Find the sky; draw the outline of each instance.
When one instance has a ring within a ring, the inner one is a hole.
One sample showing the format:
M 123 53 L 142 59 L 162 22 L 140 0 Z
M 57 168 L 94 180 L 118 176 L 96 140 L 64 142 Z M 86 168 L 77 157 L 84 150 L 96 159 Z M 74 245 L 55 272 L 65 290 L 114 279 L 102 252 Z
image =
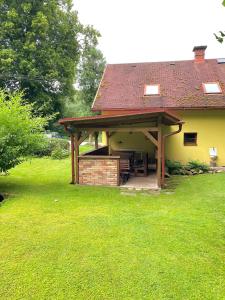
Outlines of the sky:
M 221 5 L 222 0 L 116 0 L 74 0 L 74 7 L 78 12 L 79 18 L 82 23 L 92 25 L 100 32 L 102 36 L 99 42 L 99 47 L 105 56 L 108 63 L 119 63 L 161 61 L 186 60 L 193 59 L 193 47 L 199 45 L 207 45 L 206 58 L 214 58 L 225 57 L 225 43 L 220 45 L 212 35 L 220 30 L 225 30 L 225 7 Z

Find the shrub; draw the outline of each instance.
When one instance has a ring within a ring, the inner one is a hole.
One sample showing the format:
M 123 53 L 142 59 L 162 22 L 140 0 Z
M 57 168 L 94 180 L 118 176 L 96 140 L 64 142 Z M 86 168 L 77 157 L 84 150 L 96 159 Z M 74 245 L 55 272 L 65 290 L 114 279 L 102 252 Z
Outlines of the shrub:
M 200 161 L 189 161 L 185 168 L 188 170 L 192 170 L 197 172 L 201 171 L 205 173 L 209 171 L 209 166 L 207 164 L 199 162 Z
M 176 175 L 193 175 L 201 173 L 205 173 L 209 171 L 209 167 L 207 164 L 199 162 L 200 161 L 189 161 L 187 165 L 183 166 L 181 162 L 177 161 L 166 160 L 166 167 L 168 171 L 169 174 Z
M 67 150 L 68 152 L 69 148 L 69 143 L 67 139 L 55 138 L 51 138 L 50 140 L 49 138 L 50 150 L 52 151 L 57 148 L 59 148 L 63 150 Z
M 64 139 L 54 138 L 45 138 L 45 141 L 35 153 L 35 155 L 39 157 L 48 156 L 52 156 L 53 151 L 57 150 L 59 153 L 59 149 L 63 151 L 68 152 L 69 150 L 69 144 L 68 140 Z
M 42 142 L 33 154 L 35 156 L 40 157 L 49 156 L 51 155 L 51 151 L 50 147 L 49 140 L 46 136 L 43 142 Z
M 166 167 L 168 171 L 169 174 L 176 175 L 182 174 L 183 169 L 183 165 L 178 161 L 166 160 Z
M 33 155 L 42 145 L 44 140 L 44 136 L 43 132 L 48 120 L 45 118 L 33 116 L 33 106 L 24 102 L 23 97 L 23 93 L 20 92 L 10 93 L 0 90 L 0 173 L 6 173 L 10 169 L 22 162 L 26 156 Z
M 56 148 L 52 151 L 51 156 L 52 159 L 59 159 L 57 160 L 63 159 L 69 156 L 69 151 L 58 147 L 59 148 Z

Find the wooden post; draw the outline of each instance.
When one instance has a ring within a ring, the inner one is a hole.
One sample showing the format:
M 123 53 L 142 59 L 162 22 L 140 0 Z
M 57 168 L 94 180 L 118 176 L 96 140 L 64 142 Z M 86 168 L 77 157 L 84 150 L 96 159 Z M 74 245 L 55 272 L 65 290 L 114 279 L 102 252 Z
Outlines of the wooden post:
M 162 165 L 162 132 L 160 124 L 159 123 L 158 139 L 158 145 L 157 166 L 157 178 L 158 186 L 161 187 L 161 183 L 162 171 L 161 169 Z
M 97 151 L 98 147 L 98 137 L 99 133 L 97 132 L 94 133 L 95 141 L 95 148 Z
M 108 132 L 106 132 L 107 141 L 108 151 L 108 155 L 111 155 L 110 142 L 110 133 Z
M 171 133 L 162 136 L 162 179 L 161 184 L 163 188 L 165 185 L 165 152 L 166 142 L 166 138 L 167 138 L 173 135 L 177 134 L 181 132 L 183 123 L 180 123 L 178 124 L 179 126 L 178 130 L 177 130 L 173 132 L 169 132 Z
M 75 182 L 75 164 L 74 149 L 74 137 L 75 136 L 71 135 L 71 163 L 72 177 L 71 184 L 74 184 Z
M 162 140 L 162 163 L 161 161 L 162 165 L 162 179 L 161 183 L 162 187 L 164 187 L 165 181 L 165 138 L 163 135 Z
M 75 152 L 75 165 L 76 169 L 75 176 L 75 183 L 78 184 L 79 184 L 79 157 L 78 159 L 79 153 L 79 148 L 78 135 L 77 132 L 74 136 L 74 140 Z
M 156 146 L 157 150 L 157 182 L 159 187 L 161 187 L 161 161 L 162 153 L 161 155 L 162 145 L 161 147 L 162 141 L 162 137 L 161 126 L 159 125 L 157 132 L 157 141 L 155 138 L 149 130 L 141 130 L 146 137 Z

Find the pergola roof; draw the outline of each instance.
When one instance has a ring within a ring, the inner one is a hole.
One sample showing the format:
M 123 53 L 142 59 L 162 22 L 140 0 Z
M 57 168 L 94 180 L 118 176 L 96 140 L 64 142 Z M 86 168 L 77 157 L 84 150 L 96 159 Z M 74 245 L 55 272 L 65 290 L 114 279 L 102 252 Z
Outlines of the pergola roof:
M 94 133 L 95 139 L 95 149 L 98 150 L 98 132 L 103 131 L 107 133 L 108 157 L 112 158 L 110 151 L 110 145 L 109 140 L 113 133 L 118 132 L 136 132 L 143 133 L 147 139 L 151 141 L 157 148 L 157 170 L 158 186 L 162 185 L 165 171 L 164 164 L 165 161 L 164 156 L 164 152 L 165 138 L 180 132 L 181 131 L 183 122 L 176 116 L 162 109 L 161 110 L 153 111 L 137 112 L 115 115 L 101 115 L 88 117 L 74 118 L 67 118 L 59 120 L 59 124 L 63 125 L 71 137 L 71 149 L 72 171 L 72 183 L 79 184 L 79 145 L 87 138 L 89 134 Z M 179 125 L 179 129 L 162 136 L 162 128 L 161 124 L 168 125 Z M 119 161 L 118 159 L 117 168 L 118 183 L 119 181 Z M 95 155 L 96 159 L 101 156 Z M 133 126 L 137 124 L 138 126 Z
M 165 125 L 177 125 L 183 123 L 178 117 L 165 110 L 158 110 L 156 111 L 148 111 L 142 112 L 130 113 L 115 115 L 100 115 L 87 117 L 73 118 L 65 118 L 59 120 L 59 124 L 66 126 L 70 126 L 78 128 L 91 128 L 93 127 L 98 128 L 104 127 L 128 125 L 140 123 L 151 122 L 157 122 L 160 118 L 160 122 Z

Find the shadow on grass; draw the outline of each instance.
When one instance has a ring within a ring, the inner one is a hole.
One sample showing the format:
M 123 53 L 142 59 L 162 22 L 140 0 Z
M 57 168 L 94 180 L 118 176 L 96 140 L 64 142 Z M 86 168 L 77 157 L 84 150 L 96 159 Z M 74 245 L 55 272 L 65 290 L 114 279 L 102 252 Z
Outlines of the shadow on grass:
M 186 176 L 174 175 L 169 178 L 167 178 L 165 183 L 165 187 L 162 191 L 162 193 L 164 193 L 171 192 L 169 193 L 175 192 L 177 188 L 180 184 L 184 182 L 184 180 L 188 177 Z

